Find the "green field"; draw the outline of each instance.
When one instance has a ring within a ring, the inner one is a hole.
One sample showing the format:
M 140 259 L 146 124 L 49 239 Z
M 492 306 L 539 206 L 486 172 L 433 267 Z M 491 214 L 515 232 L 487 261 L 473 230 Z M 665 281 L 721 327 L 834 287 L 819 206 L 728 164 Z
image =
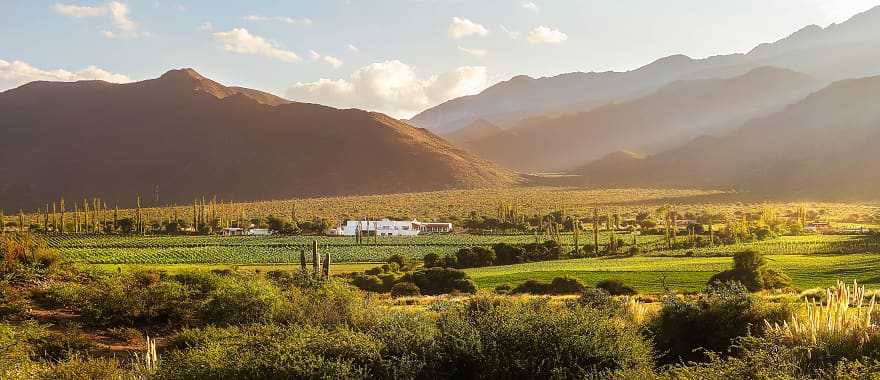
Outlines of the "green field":
M 49 245 L 59 250 L 68 260 L 81 263 L 106 264 L 265 264 L 298 262 L 300 250 L 311 251 L 312 241 L 318 241 L 322 253 L 329 252 L 334 262 L 370 262 L 383 261 L 392 255 L 397 254 L 419 261 L 428 253 L 443 255 L 455 253 L 459 248 L 478 246 L 489 247 L 498 243 L 520 244 L 536 242 L 534 235 L 431 235 L 411 237 L 393 237 L 365 238 L 364 245 L 357 245 L 353 237 L 301 236 L 267 237 L 173 236 L 121 236 L 109 235 L 87 236 L 66 235 L 48 237 Z M 637 236 L 637 243 L 644 249 L 658 249 L 663 236 Z M 563 235 L 562 244 L 568 247 L 573 247 L 572 235 Z M 587 244 L 592 239 L 588 233 L 580 236 L 579 245 Z M 600 244 L 606 244 L 611 234 L 602 232 L 600 236 Z M 628 235 L 616 235 L 629 241 L 633 238 Z
M 70 261 L 81 263 L 106 264 L 274 264 L 298 262 L 300 250 L 310 251 L 312 242 L 318 240 L 321 252 L 330 252 L 333 262 L 382 262 L 392 255 L 397 254 L 419 261 L 428 253 L 442 255 L 451 254 L 463 247 L 481 246 L 489 247 L 497 243 L 521 244 L 535 242 L 534 235 L 435 235 L 411 237 L 393 237 L 367 238 L 364 245 L 357 245 L 353 237 L 302 236 L 268 237 L 170 236 L 123 236 L 109 235 L 87 236 L 66 235 L 48 237 L 49 245 L 57 249 Z M 662 250 L 663 236 L 636 236 L 639 247 L 649 256 L 727 256 L 750 249 L 769 255 L 842 254 L 872 252 L 880 252 L 880 238 L 871 236 L 789 236 L 763 241 L 711 247 Z M 562 235 L 561 243 L 570 250 L 573 244 L 572 235 Z M 579 239 L 580 246 L 592 242 L 591 233 L 584 233 Z M 606 244 L 610 236 L 608 232 L 600 232 L 600 245 Z M 629 245 L 633 236 L 618 234 Z
M 466 270 L 480 288 L 491 289 L 500 284 L 517 284 L 529 279 L 548 281 L 555 277 L 565 275 L 578 278 L 588 285 L 610 278 L 619 278 L 643 292 L 662 292 L 664 280 L 669 289 L 683 291 L 698 291 L 704 289 L 707 281 L 714 274 L 731 267 L 733 261 L 728 257 L 630 257 L 626 258 L 594 258 L 522 264 L 507 266 L 471 269 Z M 770 267 L 780 269 L 792 278 L 794 287 L 803 289 L 833 285 L 838 280 L 852 281 L 857 280 L 864 285 L 880 285 L 880 254 L 835 254 L 815 255 L 771 255 L 766 257 Z

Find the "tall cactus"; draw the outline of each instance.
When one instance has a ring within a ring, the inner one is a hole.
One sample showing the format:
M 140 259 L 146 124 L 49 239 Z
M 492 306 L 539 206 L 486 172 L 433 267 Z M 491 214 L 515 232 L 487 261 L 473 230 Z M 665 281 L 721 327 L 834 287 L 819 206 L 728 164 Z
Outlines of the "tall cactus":
M 599 241 L 598 243 L 599 222 L 598 209 L 594 207 L 593 212 L 593 229 L 594 249 L 594 253 L 597 257 L 599 254 Z
M 306 265 L 306 256 L 305 251 L 304 249 L 300 249 L 300 264 L 302 272 L 304 272 L 305 273 L 307 268 Z
M 317 239 L 313 241 L 312 253 L 312 257 L 313 271 L 315 275 L 318 275 L 321 271 L 321 266 L 320 259 L 318 253 L 318 244 Z
M 329 251 L 325 251 L 324 256 L 323 269 L 324 279 L 328 279 L 330 275 L 330 270 L 331 260 L 330 253 Z
M 60 227 L 59 231 L 62 235 L 65 231 L 65 205 L 64 198 L 61 198 L 59 207 L 60 209 Z

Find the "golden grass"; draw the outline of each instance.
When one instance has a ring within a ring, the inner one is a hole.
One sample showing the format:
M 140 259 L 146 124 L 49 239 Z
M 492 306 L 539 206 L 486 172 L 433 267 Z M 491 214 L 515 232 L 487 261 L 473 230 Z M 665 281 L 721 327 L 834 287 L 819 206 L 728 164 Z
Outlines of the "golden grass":
M 878 326 L 872 320 L 872 315 L 875 305 L 876 295 L 872 295 L 869 303 L 865 305 L 866 293 L 865 288 L 854 281 L 852 287 L 839 280 L 837 286 L 826 290 L 826 301 L 823 305 L 812 300 L 805 303 L 805 312 L 794 314 L 790 321 L 786 321 L 781 324 L 764 321 L 769 331 L 779 333 L 792 341 L 816 345 L 817 343 L 854 339 L 865 342 L 874 338 Z

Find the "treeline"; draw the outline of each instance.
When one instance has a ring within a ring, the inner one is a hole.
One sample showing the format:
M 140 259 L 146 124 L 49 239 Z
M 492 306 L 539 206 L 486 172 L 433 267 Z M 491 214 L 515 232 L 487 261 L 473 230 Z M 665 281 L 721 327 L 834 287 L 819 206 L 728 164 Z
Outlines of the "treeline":
M 206 235 L 218 234 L 225 228 L 267 228 L 281 234 L 322 234 L 333 225 L 330 221 L 319 217 L 303 220 L 298 219 L 295 203 L 291 208 L 289 217 L 271 214 L 254 216 L 245 214 L 245 205 L 202 198 L 194 200 L 191 205 L 185 206 L 171 204 L 165 207 L 143 208 L 141 197 L 137 195 L 134 209 L 122 210 L 115 206 L 111 208 L 100 198 L 87 199 L 72 202 L 61 199 L 29 214 L 21 210 L 15 216 L 7 216 L 0 208 L 0 232 L 4 232 L 8 229 L 49 234 L 192 234 Z

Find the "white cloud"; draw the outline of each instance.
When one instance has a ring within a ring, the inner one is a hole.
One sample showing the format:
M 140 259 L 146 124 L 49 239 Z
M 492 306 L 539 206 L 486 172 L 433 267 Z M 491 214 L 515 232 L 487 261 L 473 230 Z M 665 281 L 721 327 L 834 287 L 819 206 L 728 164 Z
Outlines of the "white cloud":
M 50 7 L 55 13 L 69 17 L 76 18 L 109 17 L 115 30 L 106 30 L 101 33 L 108 38 L 129 37 L 138 37 L 150 35 L 147 33 L 138 31 L 139 25 L 130 18 L 129 13 L 129 9 L 126 4 L 116 1 L 112 1 L 105 4 L 97 6 L 83 6 L 57 3 Z
M 517 31 L 511 30 L 504 26 L 505 25 L 500 25 L 500 27 L 504 33 L 508 35 L 511 39 L 518 39 L 521 33 Z
M 347 51 L 355 53 L 360 52 L 360 49 L 356 46 L 352 44 L 348 44 L 346 47 Z
M 540 11 L 540 7 L 535 3 L 531 1 L 526 1 L 522 3 L 522 8 L 523 8 L 527 10 L 535 12 L 539 12 Z
M 229 31 L 213 33 L 214 38 L 223 43 L 226 51 L 242 54 L 258 55 L 287 62 L 295 62 L 301 59 L 293 52 L 281 48 L 259 36 L 250 34 L 245 28 L 235 28 Z
M 313 50 L 309 50 L 309 58 L 315 61 L 322 61 L 330 65 L 335 68 L 339 68 L 343 65 L 343 61 L 335 57 L 329 56 L 324 56 Z
M 484 26 L 467 19 L 457 17 L 453 17 L 450 25 L 448 31 L 449 36 L 457 39 L 472 36 L 485 36 L 490 32 Z
M 275 21 L 282 22 L 294 25 L 310 25 L 314 22 L 308 18 L 296 18 L 277 16 L 248 15 L 241 18 L 247 21 Z
M 483 67 L 464 66 L 446 73 L 420 78 L 415 68 L 396 60 L 370 64 L 357 70 L 347 79 L 323 79 L 308 83 L 297 83 L 289 88 L 287 92 L 288 98 L 340 107 L 357 107 L 386 113 L 395 117 L 408 118 L 422 110 L 456 97 L 475 94 L 487 87 L 488 83 L 487 69 Z
M 478 57 L 483 57 L 487 55 L 487 51 L 483 49 L 469 48 L 458 46 L 458 50 L 459 50 L 470 55 Z
M 61 69 L 51 70 L 43 70 L 21 61 L 14 61 L 10 62 L 0 59 L 0 91 L 14 88 L 26 83 L 39 80 L 54 81 L 102 80 L 117 83 L 124 83 L 132 81 L 127 76 L 119 74 L 115 74 L 99 68 L 95 66 L 90 66 L 84 69 L 73 72 Z
M 564 33 L 556 29 L 554 29 L 544 26 L 538 26 L 530 31 L 528 35 L 528 41 L 535 44 L 546 43 L 558 44 L 567 40 L 568 36 Z
M 205 22 L 197 27 L 197 30 L 201 31 L 205 31 L 209 32 L 214 30 L 213 24 L 210 22 Z
M 343 65 L 343 61 L 335 57 L 331 56 L 324 56 L 322 59 L 327 63 L 331 65 L 332 67 L 337 68 L 341 67 Z

